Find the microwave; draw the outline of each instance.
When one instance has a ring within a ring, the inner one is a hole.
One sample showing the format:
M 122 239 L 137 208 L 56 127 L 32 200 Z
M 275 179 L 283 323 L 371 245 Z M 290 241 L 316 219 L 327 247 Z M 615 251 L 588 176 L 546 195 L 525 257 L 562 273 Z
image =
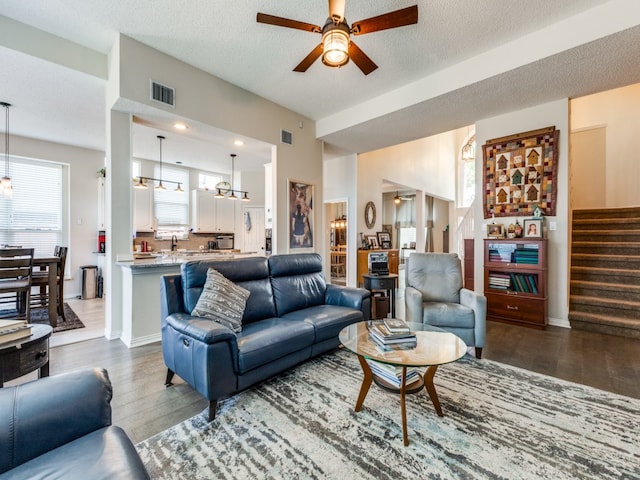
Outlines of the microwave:
M 234 249 L 234 237 L 233 233 L 228 235 L 220 235 L 216 236 L 216 243 L 217 249 L 222 250 L 230 250 Z

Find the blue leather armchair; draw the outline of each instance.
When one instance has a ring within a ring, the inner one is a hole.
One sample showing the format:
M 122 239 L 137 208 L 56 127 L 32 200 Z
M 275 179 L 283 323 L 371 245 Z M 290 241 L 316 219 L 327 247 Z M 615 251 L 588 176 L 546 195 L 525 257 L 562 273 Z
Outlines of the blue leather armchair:
M 112 388 L 106 371 L 102 369 L 91 369 L 44 378 L 17 386 L 0 389 L 0 479 L 80 479 L 84 480 L 103 479 L 149 479 L 148 474 L 132 443 L 122 429 L 111 425 L 111 408 Z
M 405 304 L 407 321 L 429 324 L 453 333 L 459 337 L 469 346 L 475 347 L 476 358 L 481 358 L 482 350 L 485 344 L 486 330 L 486 297 L 463 287 L 461 263 L 457 254 L 434 253 L 412 253 L 405 263 L 406 277 Z
M 208 260 L 188 262 L 182 265 L 180 275 L 165 275 L 161 281 L 161 311 L 163 356 L 167 369 L 166 386 L 170 385 L 175 373 L 209 400 L 209 421 L 215 417 L 217 400 L 235 393 L 268 378 L 318 354 L 335 348 L 339 345 L 338 332 L 347 325 L 367 319 L 370 315 L 370 293 L 365 289 L 342 287 L 325 283 L 321 257 L 316 254 L 294 254 L 244 258 L 233 260 Z M 242 331 L 238 333 L 214 321 L 191 315 L 205 284 L 208 268 L 214 268 L 231 281 L 250 291 L 242 321 Z

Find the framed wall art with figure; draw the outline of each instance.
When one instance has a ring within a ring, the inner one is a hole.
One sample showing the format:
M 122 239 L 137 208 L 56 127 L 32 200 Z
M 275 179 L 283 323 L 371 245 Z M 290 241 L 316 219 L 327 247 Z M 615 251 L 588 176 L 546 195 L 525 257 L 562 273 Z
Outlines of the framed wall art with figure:
M 313 185 L 304 182 L 293 180 L 289 180 L 289 206 L 290 210 L 289 219 L 290 230 L 289 237 L 289 249 L 296 249 L 313 248 L 314 243 L 313 232 L 313 195 L 314 189 Z

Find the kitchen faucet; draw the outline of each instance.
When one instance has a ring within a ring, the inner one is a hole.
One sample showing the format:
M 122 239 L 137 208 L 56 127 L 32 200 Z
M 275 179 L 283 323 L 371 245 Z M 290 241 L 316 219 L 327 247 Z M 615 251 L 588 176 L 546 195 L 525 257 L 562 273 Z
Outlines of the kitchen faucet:
M 177 246 L 177 239 L 176 235 L 172 235 L 171 244 L 171 251 L 174 252 Z

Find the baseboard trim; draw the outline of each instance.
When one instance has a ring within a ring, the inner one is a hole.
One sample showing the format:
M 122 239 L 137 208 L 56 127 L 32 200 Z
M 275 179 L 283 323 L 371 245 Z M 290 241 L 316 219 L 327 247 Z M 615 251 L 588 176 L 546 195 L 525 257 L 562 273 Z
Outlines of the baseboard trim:
M 120 340 L 129 348 L 133 348 L 161 341 L 161 332 L 156 334 L 150 335 L 142 337 L 132 338 L 127 338 L 121 337 Z
M 565 328 L 571 328 L 568 318 L 566 319 L 553 318 L 549 317 L 548 320 L 548 324 L 554 326 Z

